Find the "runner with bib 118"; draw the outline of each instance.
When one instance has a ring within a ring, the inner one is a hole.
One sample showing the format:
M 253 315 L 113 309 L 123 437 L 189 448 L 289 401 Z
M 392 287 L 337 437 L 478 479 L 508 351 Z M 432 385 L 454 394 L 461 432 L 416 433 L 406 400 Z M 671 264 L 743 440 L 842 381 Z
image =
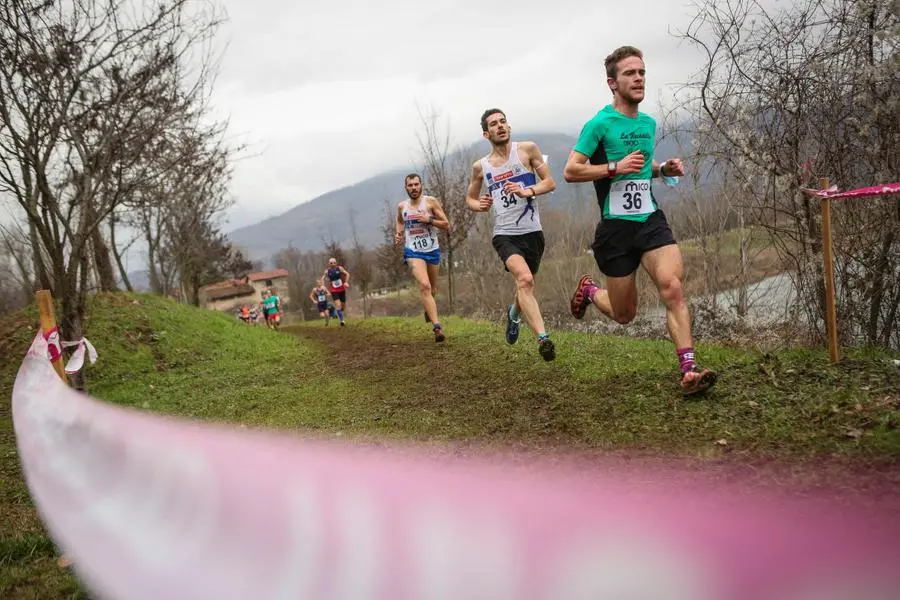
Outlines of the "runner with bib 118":
M 438 237 L 438 229 L 448 230 L 450 224 L 437 198 L 423 195 L 422 179 L 419 174 L 411 173 L 405 177 L 404 184 L 408 199 L 398 202 L 394 243 L 404 245 L 403 260 L 410 268 L 411 274 L 418 284 L 426 321 L 432 324 L 435 342 L 440 343 L 446 339 L 438 317 L 437 307 L 434 297 L 437 286 L 438 272 L 441 256 Z

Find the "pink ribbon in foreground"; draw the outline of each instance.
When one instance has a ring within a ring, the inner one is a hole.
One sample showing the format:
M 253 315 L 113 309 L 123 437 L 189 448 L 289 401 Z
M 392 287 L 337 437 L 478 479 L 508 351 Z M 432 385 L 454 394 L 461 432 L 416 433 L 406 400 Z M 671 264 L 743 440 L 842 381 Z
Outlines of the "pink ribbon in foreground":
M 31 495 L 53 540 L 71 557 L 76 572 L 97 598 L 125 600 L 294 600 L 456 600 L 735 599 L 896 598 L 900 588 L 896 559 L 900 546 L 897 511 L 855 510 L 807 499 L 798 503 L 745 490 L 740 494 L 693 474 L 612 461 L 571 469 L 560 463 L 422 456 L 419 449 L 377 449 L 185 421 L 103 403 L 66 387 L 51 368 L 46 341 L 39 335 L 20 368 L 13 391 L 13 418 L 19 455 Z
M 807 188 L 799 188 L 806 194 L 820 197 L 837 198 L 867 197 L 891 194 L 900 194 L 900 182 L 873 186 L 841 192 L 840 193 L 835 185 L 823 190 Z

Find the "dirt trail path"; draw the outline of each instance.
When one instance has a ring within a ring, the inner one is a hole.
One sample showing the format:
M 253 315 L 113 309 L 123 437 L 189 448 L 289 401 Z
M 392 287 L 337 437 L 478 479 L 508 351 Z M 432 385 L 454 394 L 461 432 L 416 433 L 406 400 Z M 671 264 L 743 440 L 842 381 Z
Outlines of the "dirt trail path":
M 392 407 L 454 413 L 454 420 L 473 419 L 483 422 L 482 434 L 473 439 L 403 445 L 397 451 L 450 456 L 498 456 L 513 468 L 529 469 L 536 461 L 586 473 L 599 469 L 628 476 L 646 472 L 658 479 L 711 482 L 737 494 L 773 490 L 797 497 L 827 501 L 858 510 L 872 510 L 891 519 L 900 519 L 900 471 L 895 464 L 876 464 L 856 459 L 775 460 L 747 455 L 685 456 L 640 449 L 638 443 L 619 450 L 605 443 L 585 439 L 581 421 L 585 420 L 584 403 L 595 405 L 593 418 L 617 418 L 615 405 L 597 397 L 597 388 L 588 383 L 567 380 L 563 370 L 543 374 L 538 382 L 524 375 L 513 379 L 485 375 L 478 368 L 477 350 L 459 343 L 437 346 L 427 336 L 417 339 L 386 335 L 366 327 L 328 328 L 322 327 L 302 327 L 291 331 L 322 350 L 328 370 L 381 390 L 380 396 Z M 603 383 L 608 394 L 615 395 L 615 381 Z M 370 444 L 381 446 L 380 441 L 370 439 Z

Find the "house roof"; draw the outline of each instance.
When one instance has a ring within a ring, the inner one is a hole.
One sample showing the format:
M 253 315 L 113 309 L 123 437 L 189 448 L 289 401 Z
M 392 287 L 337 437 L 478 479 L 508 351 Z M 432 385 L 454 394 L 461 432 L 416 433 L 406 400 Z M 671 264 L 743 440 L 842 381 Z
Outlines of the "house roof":
M 216 289 L 226 288 L 242 284 L 241 280 L 228 279 L 222 281 L 209 284 L 202 286 L 201 289 L 203 291 L 208 291 Z
M 203 291 L 206 301 L 219 300 L 249 295 L 254 295 L 256 292 L 252 285 L 241 283 L 237 283 L 227 287 L 215 287 L 211 289 L 208 288 Z
M 261 272 L 251 273 L 246 277 L 251 281 L 261 281 L 269 279 L 274 279 L 288 276 L 289 274 L 287 270 L 283 268 Z

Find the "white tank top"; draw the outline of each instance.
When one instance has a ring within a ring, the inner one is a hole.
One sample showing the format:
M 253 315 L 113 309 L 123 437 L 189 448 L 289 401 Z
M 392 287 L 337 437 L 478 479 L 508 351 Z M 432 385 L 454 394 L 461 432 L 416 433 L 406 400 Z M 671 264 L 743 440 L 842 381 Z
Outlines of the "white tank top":
M 418 203 L 414 207 L 408 199 L 403 201 L 401 207 L 401 213 L 404 223 L 405 247 L 411 251 L 425 253 L 434 251 L 439 249 L 438 234 L 437 228 L 418 221 L 419 217 L 426 221 L 434 217 L 428 206 L 428 196 L 420 196 Z
M 542 230 L 537 205 L 532 198 L 524 198 L 511 194 L 507 195 L 503 191 L 504 184 L 508 181 L 518 183 L 524 187 L 536 186 L 537 176 L 519 160 L 517 142 L 511 142 L 509 159 L 504 165 L 497 167 L 492 166 L 485 156 L 481 160 L 484 182 L 492 199 L 495 216 L 493 235 L 518 235 Z

